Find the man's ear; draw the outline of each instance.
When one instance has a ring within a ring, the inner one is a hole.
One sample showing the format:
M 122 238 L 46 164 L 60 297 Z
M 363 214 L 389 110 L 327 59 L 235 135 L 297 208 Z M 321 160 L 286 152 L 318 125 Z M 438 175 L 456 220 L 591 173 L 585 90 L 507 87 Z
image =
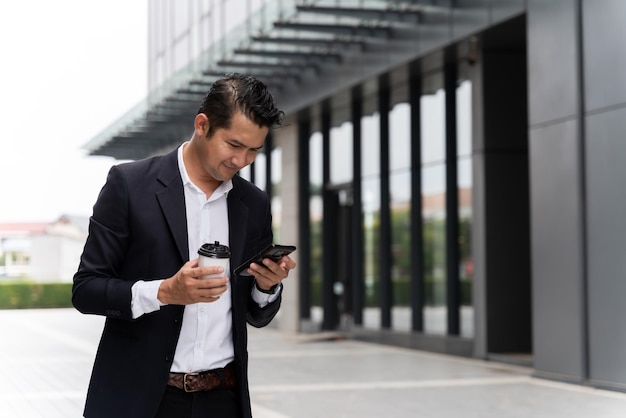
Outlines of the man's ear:
M 194 120 L 194 126 L 196 135 L 200 137 L 206 137 L 208 132 L 209 132 L 209 122 L 208 118 L 205 114 L 201 113 L 197 114 Z

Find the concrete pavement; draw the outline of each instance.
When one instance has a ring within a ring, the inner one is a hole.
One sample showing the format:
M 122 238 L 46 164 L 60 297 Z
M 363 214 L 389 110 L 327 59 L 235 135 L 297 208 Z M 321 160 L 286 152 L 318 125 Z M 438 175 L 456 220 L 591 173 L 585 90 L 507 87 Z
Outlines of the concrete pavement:
M 250 380 L 253 411 L 256 418 L 312 418 L 316 417 L 357 418 L 380 417 L 479 418 L 609 418 L 626 417 L 626 394 L 533 378 L 527 368 L 334 338 L 333 334 L 305 335 L 286 335 L 270 328 L 250 330 Z M 0 310 L 0 417 L 23 418 L 65 418 L 82 416 L 84 398 L 103 318 L 83 315 L 72 309 L 49 309 L 45 310 Z

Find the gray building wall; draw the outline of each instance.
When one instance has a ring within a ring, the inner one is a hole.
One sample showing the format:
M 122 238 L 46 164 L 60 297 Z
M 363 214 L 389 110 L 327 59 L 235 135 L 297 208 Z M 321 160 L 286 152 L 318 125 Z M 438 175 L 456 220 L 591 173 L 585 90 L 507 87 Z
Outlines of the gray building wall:
M 583 202 L 584 198 L 582 156 L 580 59 L 577 39 L 579 26 L 576 0 L 558 0 L 550 2 L 531 0 L 528 5 L 527 18 L 528 30 L 530 183 L 533 296 L 534 366 L 539 374 L 567 380 L 583 380 L 585 372 L 585 259 L 584 243 L 585 237 Z
M 594 385 L 626 388 L 626 362 L 623 355 L 626 344 L 626 306 L 622 300 L 626 290 L 623 236 L 626 230 L 620 215 L 626 208 L 626 193 L 622 184 L 626 171 L 622 162 L 626 149 L 622 133 L 626 127 L 625 29 L 626 3 L 613 0 L 558 0 L 552 1 L 528 0 L 529 115 L 533 292 L 534 366 L 538 375 L 566 380 L 589 381 Z
M 623 183 L 626 178 L 626 142 L 624 135 L 626 128 L 626 2 L 613 0 L 586 0 L 583 4 L 583 63 L 585 106 L 584 123 L 585 127 L 586 173 L 587 252 L 589 332 L 589 378 L 593 384 L 600 386 L 615 386 L 626 390 L 626 360 L 624 356 L 626 349 L 626 305 L 623 300 L 626 293 L 626 263 L 624 239 L 626 235 L 626 224 L 623 217 L 626 212 L 626 188 Z

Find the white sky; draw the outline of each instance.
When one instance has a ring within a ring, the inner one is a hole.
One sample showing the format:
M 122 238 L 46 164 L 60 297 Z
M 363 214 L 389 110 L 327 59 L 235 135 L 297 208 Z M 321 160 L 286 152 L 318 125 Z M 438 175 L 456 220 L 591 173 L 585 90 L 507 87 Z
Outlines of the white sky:
M 0 2 L 0 222 L 51 222 L 63 214 L 88 216 L 111 165 L 118 162 L 108 157 L 88 157 L 81 147 L 146 97 L 147 91 L 147 0 L 30 0 Z

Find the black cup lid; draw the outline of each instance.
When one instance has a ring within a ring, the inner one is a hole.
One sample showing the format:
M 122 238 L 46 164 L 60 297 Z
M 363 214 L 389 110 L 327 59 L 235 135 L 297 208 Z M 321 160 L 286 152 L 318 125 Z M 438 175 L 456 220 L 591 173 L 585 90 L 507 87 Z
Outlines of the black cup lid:
M 230 258 L 230 251 L 229 247 L 224 245 L 220 245 L 219 241 L 215 241 L 213 244 L 207 243 L 203 244 L 198 251 L 198 254 L 204 256 L 214 258 Z

